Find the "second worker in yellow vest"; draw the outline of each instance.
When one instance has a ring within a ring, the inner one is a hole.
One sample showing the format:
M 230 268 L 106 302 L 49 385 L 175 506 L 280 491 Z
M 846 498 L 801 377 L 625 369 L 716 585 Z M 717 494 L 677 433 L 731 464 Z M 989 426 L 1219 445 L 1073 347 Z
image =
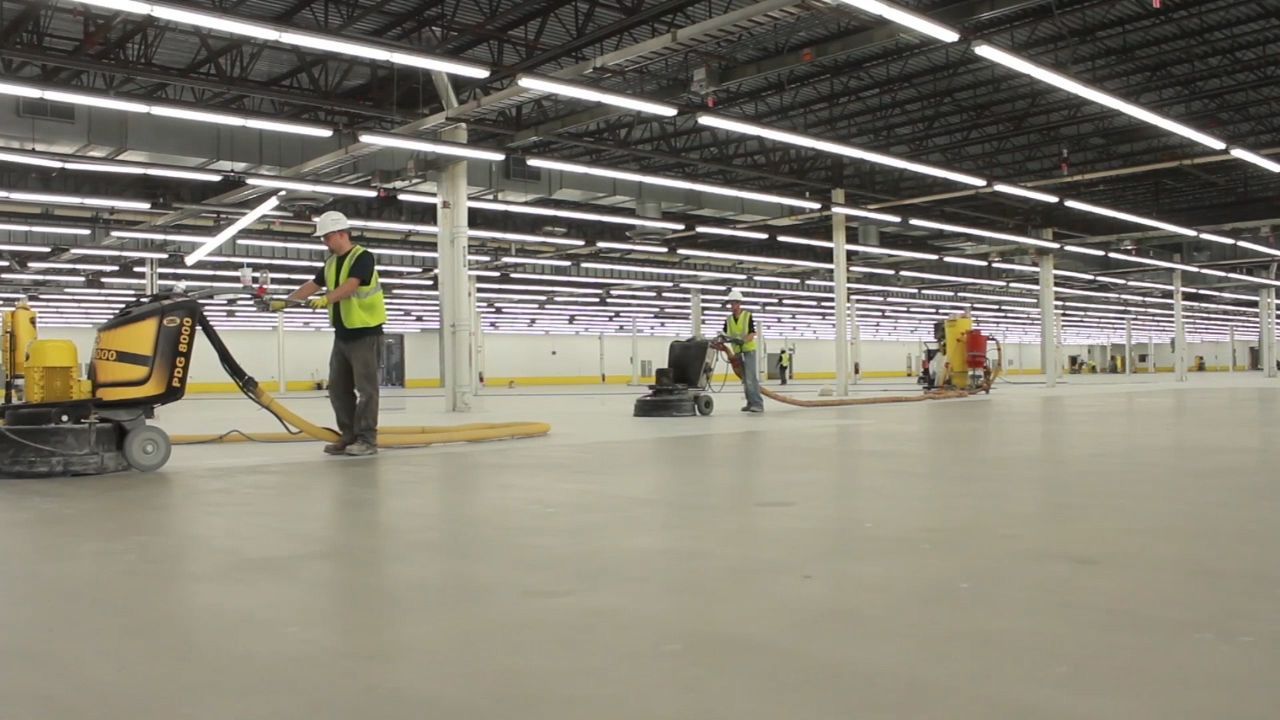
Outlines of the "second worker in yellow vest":
M 724 326 L 724 334 L 734 341 L 735 352 L 741 356 L 743 367 L 743 383 L 747 404 L 741 410 L 745 412 L 763 413 L 763 398 L 761 393 L 757 354 L 756 327 L 751 313 L 742 308 L 743 293 L 735 289 L 729 293 L 728 300 L 732 313 L 726 320 Z
M 335 335 L 329 370 L 329 394 L 341 437 L 338 442 L 324 446 L 327 454 L 364 456 L 376 454 L 379 405 L 378 348 L 387 315 L 374 255 L 351 240 L 349 220 L 342 213 L 330 211 L 320 215 L 314 236 L 320 238 L 330 253 L 323 268 L 314 277 L 291 294 L 288 299 L 293 301 L 310 299 L 308 303 L 312 308 L 327 310 Z M 283 302 L 273 309 L 283 308 Z

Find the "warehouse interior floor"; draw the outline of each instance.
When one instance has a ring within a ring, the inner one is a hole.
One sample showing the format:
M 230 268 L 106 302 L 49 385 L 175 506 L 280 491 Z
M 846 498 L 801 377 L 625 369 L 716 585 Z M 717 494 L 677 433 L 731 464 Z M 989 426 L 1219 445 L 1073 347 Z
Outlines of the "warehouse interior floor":
M 62 480 L 0 480 L 0 717 L 267 718 L 769 718 L 1272 718 L 1280 704 L 1280 562 L 1275 430 L 1280 423 L 1280 382 L 1245 373 L 1196 376 L 1179 385 L 1169 375 L 1074 377 L 1054 390 L 1023 383 L 971 400 L 805 411 L 771 404 L 764 416 L 743 416 L 731 385 L 712 418 L 631 419 L 632 387 L 489 390 L 472 417 L 448 417 L 436 392 L 387 394 L 384 424 L 543 419 L 555 426 L 549 438 L 385 453 L 370 459 L 326 458 L 316 445 L 181 447 L 163 472 Z M 164 410 L 159 423 L 173 432 L 271 428 L 273 423 L 242 399 L 194 398 Z M 289 396 L 288 403 L 309 417 L 329 421 L 325 399 Z M 899 381 L 861 385 L 859 392 L 916 391 Z

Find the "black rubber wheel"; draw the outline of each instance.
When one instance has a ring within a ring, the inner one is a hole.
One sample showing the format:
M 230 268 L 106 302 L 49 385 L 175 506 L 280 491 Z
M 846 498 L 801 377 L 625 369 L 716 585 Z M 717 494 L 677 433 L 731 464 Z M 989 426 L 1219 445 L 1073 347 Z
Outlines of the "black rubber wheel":
M 123 441 L 122 453 L 130 466 L 141 472 L 152 472 L 164 466 L 170 458 L 172 447 L 168 435 L 158 427 L 144 425 L 128 432 Z
M 708 416 L 712 414 L 714 410 L 714 400 L 712 396 L 708 394 L 698 394 L 695 399 L 695 406 L 699 415 Z

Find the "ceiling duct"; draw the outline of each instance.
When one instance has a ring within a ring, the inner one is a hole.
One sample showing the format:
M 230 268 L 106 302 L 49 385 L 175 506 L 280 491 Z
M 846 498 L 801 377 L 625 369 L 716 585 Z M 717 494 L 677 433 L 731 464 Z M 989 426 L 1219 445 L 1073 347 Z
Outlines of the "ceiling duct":
M 669 229 L 644 226 L 637 226 L 636 228 L 627 232 L 628 237 L 638 241 L 658 241 L 664 239 L 672 233 Z M 636 200 L 636 213 L 638 217 L 649 219 L 662 219 L 661 203 L 657 201 Z

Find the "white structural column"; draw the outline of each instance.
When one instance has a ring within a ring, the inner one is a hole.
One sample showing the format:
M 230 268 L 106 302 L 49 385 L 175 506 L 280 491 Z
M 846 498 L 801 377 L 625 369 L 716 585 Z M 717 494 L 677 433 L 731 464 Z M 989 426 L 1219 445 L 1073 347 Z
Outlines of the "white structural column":
M 276 328 L 277 340 L 278 380 L 278 393 L 282 395 L 287 392 L 286 361 L 285 354 L 286 350 L 284 316 L 284 312 L 277 312 L 277 328 Z
M 1272 378 L 1277 377 L 1275 344 L 1276 338 L 1275 307 L 1274 290 L 1266 288 L 1259 290 L 1259 308 L 1260 322 L 1259 345 L 1259 357 L 1265 377 Z
M 1148 349 L 1147 371 L 1150 375 L 1156 373 L 1155 352 L 1155 340 L 1154 336 L 1149 336 Z
M 632 341 L 631 346 L 631 366 L 632 372 L 631 385 L 636 386 L 640 385 L 640 365 L 638 335 L 638 328 L 636 318 L 633 316 L 631 326 Z
M 475 373 L 473 364 L 476 354 L 473 327 L 475 305 L 471 290 L 472 285 L 468 271 L 468 209 L 467 162 L 462 161 L 448 164 L 442 173 L 442 189 L 438 214 L 440 228 L 438 236 L 440 300 L 444 363 L 441 370 L 445 389 L 446 410 L 452 412 L 467 412 L 471 410 Z M 465 125 L 456 125 L 441 133 L 444 140 L 461 143 L 468 141 Z
M 845 216 L 838 213 L 832 213 L 833 262 L 834 266 L 836 339 L 835 346 L 835 360 L 837 387 L 837 395 L 843 397 L 849 395 L 849 354 L 848 271 Z M 832 199 L 835 204 L 843 204 L 845 195 L 843 189 L 833 189 Z
M 702 291 L 694 287 L 691 291 L 690 305 L 692 337 L 697 338 L 702 337 L 703 331 Z
M 145 261 L 145 293 L 149 296 L 159 293 L 158 276 L 158 260 L 154 259 L 149 259 Z
M 599 371 L 601 383 L 607 383 L 605 346 L 605 337 L 603 333 L 598 336 L 599 344 Z
M 1132 345 L 1133 341 L 1132 336 L 1132 323 L 1131 318 L 1125 318 L 1125 343 L 1124 366 L 1124 372 L 1126 376 L 1132 375 Z
M 1051 388 L 1056 386 L 1059 370 L 1057 342 L 1056 336 L 1057 320 L 1055 312 L 1054 271 L 1054 258 L 1052 254 L 1045 253 L 1040 256 L 1040 292 L 1041 328 L 1041 365 L 1046 378 L 1046 386 Z
M 474 344 L 475 350 L 471 376 L 473 381 L 472 394 L 479 394 L 484 384 L 484 376 L 486 364 L 485 351 L 485 339 L 482 329 L 481 315 L 477 306 L 473 315 L 473 325 L 475 340 Z M 473 300 L 472 306 L 476 307 L 474 301 L 476 294 L 475 280 L 473 276 L 470 283 L 470 296 Z
M 1174 364 L 1175 378 L 1177 382 L 1185 382 L 1187 378 L 1187 351 L 1183 310 L 1182 270 L 1173 270 L 1174 298 L 1174 328 L 1175 332 L 1174 343 Z
M 860 383 L 862 348 L 861 327 L 857 315 L 857 305 L 856 300 L 850 299 L 850 312 L 852 339 L 852 349 L 850 359 L 852 371 L 852 380 L 854 384 Z
M 1233 326 L 1229 328 L 1229 351 L 1228 358 L 1229 366 L 1228 373 L 1235 373 L 1236 358 L 1236 347 L 1235 328 Z

